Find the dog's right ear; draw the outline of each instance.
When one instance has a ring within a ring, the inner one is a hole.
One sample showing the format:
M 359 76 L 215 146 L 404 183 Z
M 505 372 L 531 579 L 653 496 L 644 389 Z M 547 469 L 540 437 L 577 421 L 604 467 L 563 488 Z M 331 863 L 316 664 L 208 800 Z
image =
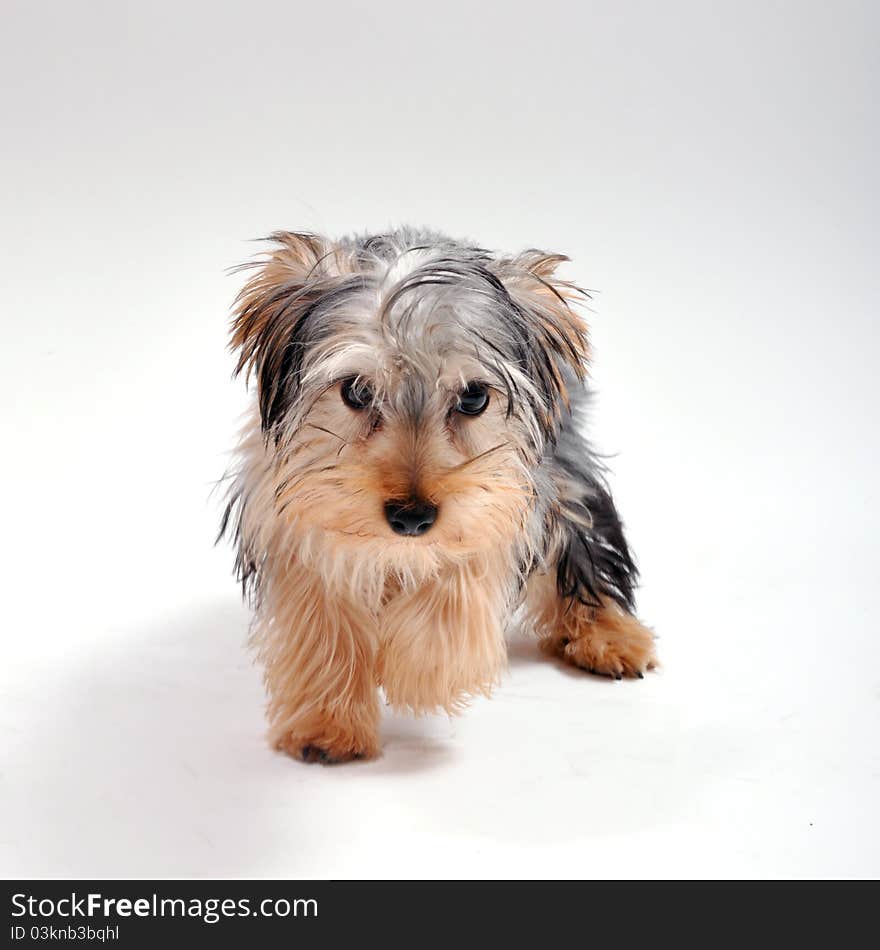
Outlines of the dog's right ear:
M 259 374 L 260 364 L 267 351 L 268 333 L 283 311 L 303 295 L 309 284 L 319 276 L 316 272 L 322 260 L 330 251 L 330 243 L 316 234 L 292 232 L 275 232 L 267 238 L 277 246 L 264 258 L 241 265 L 234 270 L 256 270 L 235 298 L 231 331 L 230 348 L 239 353 L 235 374 L 246 371 L 248 378 L 252 371 Z
M 256 269 L 239 294 L 234 303 L 230 348 L 238 354 L 235 375 L 245 372 L 247 380 L 253 374 L 257 381 L 262 427 L 267 433 L 283 417 L 295 395 L 302 364 L 303 346 L 300 340 L 310 313 L 323 295 L 336 286 L 345 268 L 335 245 L 319 235 L 295 232 L 275 232 L 268 238 L 276 245 L 263 259 L 243 265 L 241 269 Z

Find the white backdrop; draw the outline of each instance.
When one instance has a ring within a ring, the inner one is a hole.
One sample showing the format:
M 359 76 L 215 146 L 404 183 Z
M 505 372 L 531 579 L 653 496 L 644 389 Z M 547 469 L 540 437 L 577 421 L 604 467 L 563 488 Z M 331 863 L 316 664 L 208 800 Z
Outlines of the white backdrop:
M 879 8 L 869 3 L 400 3 L 4 3 L 0 57 L 3 464 L 0 873 L 10 876 L 414 876 L 877 875 L 880 870 L 880 649 L 878 645 L 877 114 Z M 429 225 L 508 251 L 534 245 L 570 254 L 569 276 L 598 290 L 592 318 L 598 402 L 593 432 L 600 449 L 613 454 L 614 488 L 644 575 L 639 611 L 659 634 L 663 671 L 637 683 L 613 683 L 564 671 L 517 642 L 503 688 L 456 719 L 387 717 L 382 760 L 329 770 L 293 763 L 263 745 L 260 676 L 243 649 L 247 620 L 231 575 L 231 552 L 211 547 L 219 512 L 210 485 L 224 470 L 244 397 L 225 349 L 226 315 L 239 280 L 223 271 L 259 249 L 247 241 L 281 227 L 341 233 L 406 222 Z

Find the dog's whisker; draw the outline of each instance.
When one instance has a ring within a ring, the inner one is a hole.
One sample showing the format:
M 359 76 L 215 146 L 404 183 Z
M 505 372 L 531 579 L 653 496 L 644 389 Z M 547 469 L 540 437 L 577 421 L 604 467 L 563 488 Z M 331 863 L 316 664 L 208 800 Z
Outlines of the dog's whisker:
M 500 450 L 509 446 L 510 442 L 505 442 L 494 446 L 463 462 L 447 470 L 445 474 L 450 474 L 459 472 L 475 463 Z
M 332 436 L 338 439 L 343 443 L 343 447 L 349 444 L 343 437 L 323 426 L 309 422 L 306 426 L 323 432 Z

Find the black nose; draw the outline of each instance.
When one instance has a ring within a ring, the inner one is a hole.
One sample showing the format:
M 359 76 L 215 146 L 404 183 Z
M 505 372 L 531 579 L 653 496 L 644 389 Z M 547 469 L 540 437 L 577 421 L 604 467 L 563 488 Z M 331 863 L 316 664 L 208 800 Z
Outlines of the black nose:
M 408 536 L 417 536 L 422 535 L 428 531 L 436 520 L 438 510 L 436 506 L 417 500 L 389 501 L 385 503 L 385 513 L 392 530 L 401 535 Z

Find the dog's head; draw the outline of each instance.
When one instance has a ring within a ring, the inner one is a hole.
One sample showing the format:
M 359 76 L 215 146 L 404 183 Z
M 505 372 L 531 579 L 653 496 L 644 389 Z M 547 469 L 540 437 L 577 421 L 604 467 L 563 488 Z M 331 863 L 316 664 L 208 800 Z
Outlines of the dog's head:
M 587 352 L 586 327 L 571 305 L 583 291 L 554 275 L 564 256 L 532 251 L 504 258 L 432 233 L 401 231 L 389 234 L 332 242 L 317 235 L 285 232 L 272 235 L 275 246 L 238 295 L 231 341 L 238 354 L 238 370 L 256 378 L 262 432 L 273 458 L 277 510 L 303 527 L 329 534 L 342 546 L 368 545 L 398 565 L 446 557 L 464 557 L 522 533 L 535 494 L 535 465 L 555 437 L 568 403 L 567 386 L 584 375 Z

